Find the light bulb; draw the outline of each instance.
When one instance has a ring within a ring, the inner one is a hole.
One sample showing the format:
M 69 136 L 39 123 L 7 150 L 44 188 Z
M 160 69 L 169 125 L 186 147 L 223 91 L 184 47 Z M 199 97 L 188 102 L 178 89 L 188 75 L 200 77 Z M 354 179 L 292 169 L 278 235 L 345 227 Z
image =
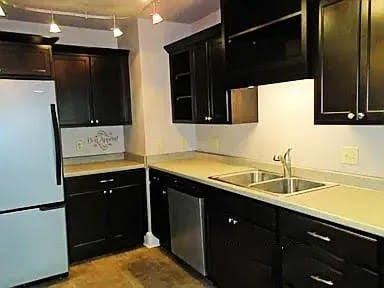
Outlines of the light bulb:
M 59 26 L 54 22 L 53 21 L 50 25 L 50 33 L 61 33 L 61 30 Z
M 123 35 L 123 32 L 117 27 L 116 26 L 113 30 L 113 35 L 116 39 L 117 38 Z
M 55 23 L 54 18 L 53 11 L 51 11 L 51 18 L 50 31 L 49 29 L 50 33 L 60 33 L 61 31 L 60 27 Z
M 163 19 L 160 14 L 156 12 L 156 14 L 155 12 L 152 16 L 152 20 L 154 25 L 162 22 L 163 20 Z
M 5 12 L 1 6 L 0 7 L 0 17 L 5 17 L 6 16 Z

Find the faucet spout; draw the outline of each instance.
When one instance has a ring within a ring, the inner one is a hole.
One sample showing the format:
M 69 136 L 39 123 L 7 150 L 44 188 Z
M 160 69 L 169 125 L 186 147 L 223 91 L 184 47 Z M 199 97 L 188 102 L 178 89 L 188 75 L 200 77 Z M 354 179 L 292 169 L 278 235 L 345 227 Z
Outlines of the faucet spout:
M 291 154 L 292 148 L 290 148 L 283 154 L 285 155 L 274 155 L 273 160 L 281 162 L 283 167 L 283 172 L 284 178 L 290 178 L 292 177 L 291 160 Z

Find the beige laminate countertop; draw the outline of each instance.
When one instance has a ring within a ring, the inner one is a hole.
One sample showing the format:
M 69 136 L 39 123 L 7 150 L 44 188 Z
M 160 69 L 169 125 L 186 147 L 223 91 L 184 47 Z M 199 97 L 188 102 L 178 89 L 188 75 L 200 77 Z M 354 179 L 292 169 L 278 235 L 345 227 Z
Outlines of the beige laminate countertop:
M 104 173 L 122 171 L 136 169 L 140 168 L 144 168 L 144 164 L 132 161 L 124 160 L 112 160 L 114 161 L 109 161 L 90 163 L 84 164 L 64 165 L 64 177 L 72 177 Z
M 150 167 L 166 172 L 170 173 L 232 192 L 238 194 L 305 214 L 352 228 L 379 236 L 384 237 L 384 191 L 379 191 L 340 185 L 293 196 L 280 196 L 236 186 L 209 179 L 210 176 L 237 172 L 252 169 L 256 169 L 254 167 L 236 166 L 213 160 L 196 158 L 192 159 L 170 161 L 151 164 Z

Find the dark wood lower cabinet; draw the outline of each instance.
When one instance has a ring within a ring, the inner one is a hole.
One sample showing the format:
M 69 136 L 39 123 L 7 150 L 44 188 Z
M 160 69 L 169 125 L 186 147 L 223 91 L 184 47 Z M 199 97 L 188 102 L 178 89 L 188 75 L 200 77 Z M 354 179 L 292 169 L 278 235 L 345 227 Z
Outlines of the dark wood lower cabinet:
M 104 254 L 135 247 L 141 245 L 143 241 L 146 220 L 145 219 L 145 192 L 144 171 L 135 170 L 131 172 L 121 172 L 69 178 L 65 180 L 67 200 L 67 213 L 69 252 L 71 262 L 79 261 Z M 133 181 L 131 177 L 135 177 L 134 183 L 126 185 L 127 181 Z M 92 187 L 97 187 L 101 188 L 92 192 Z M 108 184 L 104 180 L 108 180 L 113 184 Z M 117 185 L 125 183 L 120 187 Z
M 168 196 L 165 181 L 161 174 L 151 171 L 150 176 L 151 185 L 150 183 L 151 207 L 152 231 L 155 237 L 159 239 L 161 247 L 166 248 L 169 252 L 171 249 L 170 225 L 169 216 L 169 211 Z
M 70 257 L 72 261 L 80 260 L 104 253 L 106 246 L 106 233 L 105 233 L 107 226 L 107 206 L 106 197 L 103 191 L 95 191 L 93 192 L 88 192 L 71 195 L 67 198 L 67 219 L 69 234 L 68 232 L 70 251 Z
M 145 233 L 144 228 L 145 218 L 144 220 L 145 210 L 145 199 L 144 195 L 145 187 L 144 185 L 134 185 L 130 186 L 110 190 L 108 224 L 108 231 L 110 250 L 119 250 L 128 247 L 132 247 L 137 245 L 142 242 Z
M 242 287 L 246 288 L 257 287 L 269 288 L 276 287 L 276 280 L 274 276 L 273 259 L 273 250 L 275 246 L 275 233 L 256 226 L 252 223 L 228 213 L 208 208 L 207 218 L 208 244 L 208 264 L 209 276 L 219 287 L 223 288 Z

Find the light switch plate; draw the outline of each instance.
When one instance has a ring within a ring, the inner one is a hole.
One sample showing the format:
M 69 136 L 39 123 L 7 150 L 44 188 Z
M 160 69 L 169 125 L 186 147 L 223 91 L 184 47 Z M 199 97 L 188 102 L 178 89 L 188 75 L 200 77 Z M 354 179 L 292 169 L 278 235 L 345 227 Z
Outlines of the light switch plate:
M 356 165 L 358 164 L 359 160 L 359 148 L 355 146 L 346 146 L 342 148 L 341 157 L 341 163 L 345 164 Z

